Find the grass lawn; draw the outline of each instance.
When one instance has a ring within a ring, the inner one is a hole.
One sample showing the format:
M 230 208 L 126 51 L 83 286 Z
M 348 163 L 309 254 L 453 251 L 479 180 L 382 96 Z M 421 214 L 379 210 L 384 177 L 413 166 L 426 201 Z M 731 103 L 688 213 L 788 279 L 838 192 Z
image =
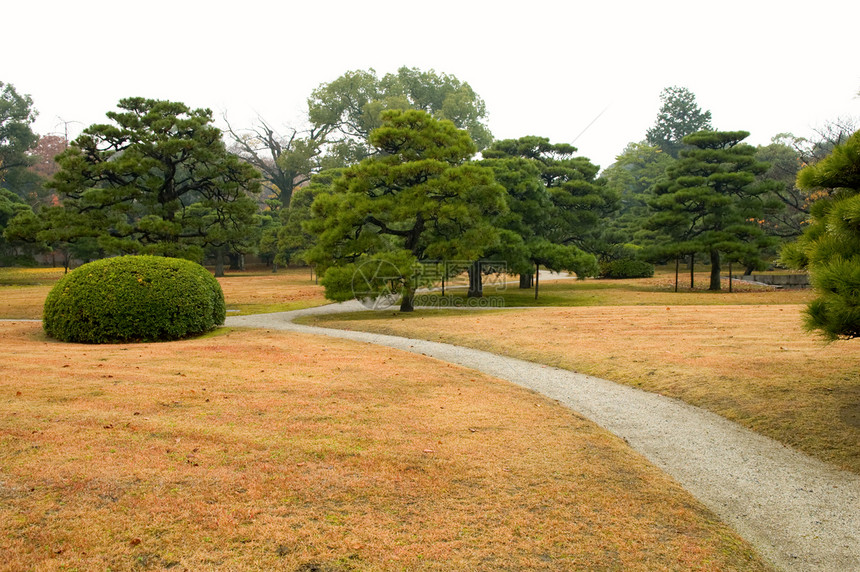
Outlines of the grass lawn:
M 218 279 L 223 289 L 229 315 L 240 315 L 287 311 L 317 306 L 330 302 L 323 297 L 323 287 L 314 283 L 309 270 L 304 268 L 287 268 L 274 273 L 267 271 L 228 272 L 227 276 Z
M 542 281 L 539 285 L 539 295 L 536 301 L 533 289 L 519 289 L 518 284 L 509 282 L 497 285 L 492 281 L 484 289 L 485 298 L 505 307 L 516 307 L 654 305 L 789 304 L 807 302 L 814 297 L 810 289 L 782 290 L 734 280 L 730 295 L 728 278 L 722 281 L 723 292 L 707 292 L 709 274 L 705 272 L 695 273 L 695 289 L 690 289 L 689 274 L 681 276 L 678 293 L 674 292 L 674 273 L 660 272 L 652 278 L 620 280 L 596 279 L 579 280 L 568 278 Z M 446 296 L 465 299 L 465 288 L 446 289 Z
M 0 268 L 0 319 L 40 319 L 45 299 L 56 281 L 63 276 L 63 268 Z
M 576 414 L 539 395 L 471 371 L 420 356 L 352 342 L 261 330 L 227 330 L 194 340 L 155 344 L 88 346 L 45 339 L 38 323 L 0 323 L 0 570 L 114 569 L 347 570 L 481 569 L 756 570 L 767 568 L 750 547 L 678 486 L 617 439 Z
M 275 273 L 263 269 L 241 272 L 227 271 L 227 276 L 219 279 L 227 302 L 228 315 L 240 315 L 293 310 L 325 304 L 322 287 L 315 284 L 306 268 L 288 268 Z M 40 319 L 45 299 L 53 284 L 63 276 L 63 269 L 41 268 L 28 269 L 12 268 L 0 268 L 0 319 Z
M 599 306 L 491 311 L 419 310 L 407 315 L 391 311 L 333 315 L 302 320 L 324 326 L 414 337 L 463 345 L 583 372 L 677 398 L 712 411 L 843 468 L 860 473 L 860 341 L 840 341 L 828 345 L 802 329 L 800 304 L 774 305 L 703 305 Z M 739 295 L 700 294 L 705 298 L 733 302 Z M 794 292 L 775 292 L 793 300 L 800 296 Z

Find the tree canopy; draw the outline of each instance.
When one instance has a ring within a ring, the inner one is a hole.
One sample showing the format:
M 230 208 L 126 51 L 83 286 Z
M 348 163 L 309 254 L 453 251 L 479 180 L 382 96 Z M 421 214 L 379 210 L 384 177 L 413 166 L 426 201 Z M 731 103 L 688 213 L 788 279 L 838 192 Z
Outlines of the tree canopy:
M 69 242 L 88 237 L 95 239 L 105 252 L 155 254 L 201 260 L 204 247 L 222 247 L 240 243 L 248 238 L 248 230 L 255 222 L 256 204 L 248 195 L 259 191 L 259 172 L 226 151 L 220 130 L 213 126 L 211 111 L 203 109 L 193 110 L 181 103 L 136 97 L 120 100 L 119 110 L 106 113 L 112 123 L 91 125 L 57 158 L 61 168 L 47 186 L 59 194 L 63 206 L 43 208 L 37 237 L 50 243 L 61 235 Z
M 675 158 L 679 157 L 680 152 L 684 146 L 683 141 L 684 137 L 703 130 L 711 130 L 711 112 L 702 110 L 696 102 L 695 95 L 685 87 L 672 86 L 664 88 L 659 97 L 662 103 L 655 125 L 646 132 L 646 140 L 649 144 L 658 147 L 664 152 Z
M 493 169 L 497 181 L 506 188 L 509 211 L 495 222 L 504 234 L 497 251 L 491 255 L 507 260 L 510 271 L 520 274 L 522 287 L 527 287 L 539 265 L 554 271 L 571 271 L 582 277 L 596 274 L 597 266 L 594 257 L 579 248 L 595 230 L 594 222 L 607 204 L 602 187 L 593 182 L 598 169 L 588 159 L 575 156 L 576 148 L 568 144 L 553 144 L 545 137 L 528 136 L 523 138 L 497 141 L 484 151 L 482 164 Z
M 309 182 L 311 175 L 319 170 L 322 150 L 329 127 L 313 128 L 303 133 L 296 129 L 289 129 L 287 133 L 280 133 L 261 117 L 253 128 L 242 130 L 236 130 L 227 122 L 229 136 L 234 142 L 229 150 L 260 171 L 263 177 L 265 194 L 271 198 L 267 204 L 272 210 L 277 211 L 283 208 L 289 208 L 294 190 Z
M 683 254 L 708 253 L 711 264 L 710 290 L 720 290 L 721 255 L 748 264 L 755 264 L 762 248 L 771 242 L 761 229 L 761 222 L 769 209 L 779 208 L 777 204 L 764 201 L 770 187 L 756 182 L 756 176 L 768 170 L 767 164 L 755 160 L 755 148 L 742 142 L 750 133 L 742 131 L 727 132 L 713 131 L 702 131 L 685 137 L 683 143 L 690 147 L 681 151 L 679 161 L 668 168 L 665 177 L 654 186 L 650 207 L 655 211 L 645 226 L 661 233 L 660 248 L 665 256 L 674 258 Z
M 830 340 L 860 338 L 860 250 L 860 130 L 844 143 L 835 147 L 830 155 L 814 165 L 804 168 L 798 175 L 798 188 L 808 192 L 826 188 L 827 193 L 813 204 L 811 210 L 811 223 L 797 242 L 787 245 L 782 252 L 782 260 L 794 268 L 808 269 L 818 296 L 807 308 L 806 324 L 809 329 L 818 331 Z
M 37 113 L 33 106 L 32 98 L 28 95 L 22 95 L 18 93 L 13 85 L 0 82 L 0 185 L 9 184 L 13 178 L 14 171 L 23 171 L 31 162 L 27 152 L 35 147 L 38 141 L 38 136 L 32 131 L 31 126 L 36 119 Z
M 487 113 L 485 104 L 468 83 L 462 82 L 453 75 L 402 67 L 394 74 L 389 73 L 379 79 L 374 69 L 350 71 L 331 82 L 320 85 L 309 98 L 309 119 L 315 129 L 329 131 L 330 153 L 340 161 L 326 166 L 336 167 L 346 165 L 361 159 L 373 152 L 373 146 L 368 143 L 370 132 L 382 124 L 382 111 L 389 109 L 415 109 L 424 111 L 438 119 L 450 120 L 456 127 L 467 131 L 480 151 L 492 141 L 492 136 L 486 124 Z
M 495 182 L 492 171 L 468 161 L 477 150 L 468 133 L 449 121 L 436 119 L 426 112 L 415 110 L 388 110 L 381 114 L 382 125 L 370 133 L 369 142 L 377 153 L 348 169 L 332 182 L 332 193 L 321 193 L 313 203 L 313 218 L 307 226 L 318 236 L 317 244 L 307 256 L 325 273 L 322 280 L 329 298 L 337 300 L 350 299 L 357 293 L 353 282 L 356 276 L 366 276 L 367 263 L 374 268 L 369 277 L 378 277 L 382 264 L 395 270 L 385 275 L 385 285 L 370 279 L 363 283 L 370 295 L 376 289 L 392 288 L 402 293 L 401 310 L 411 311 L 415 282 L 416 263 L 431 260 L 476 260 L 497 241 L 497 234 L 491 219 L 506 209 L 504 189 Z
M 4 260 L 14 256 L 15 235 L 11 233 L 8 236 L 5 231 L 8 225 L 12 219 L 19 215 L 23 216 L 32 215 L 32 209 L 22 200 L 18 196 L 7 189 L 0 187 L 0 265 L 4 264 Z
M 599 168 L 587 158 L 576 154 L 577 148 L 567 143 L 552 143 L 545 137 L 530 136 L 516 139 L 498 141 L 482 153 L 485 158 L 494 159 L 509 157 L 519 157 L 531 160 L 538 169 L 540 179 L 547 193 L 551 206 L 546 227 L 541 233 L 550 243 L 561 245 L 572 245 L 587 252 L 595 252 L 602 233 L 599 221 L 616 210 L 618 197 L 614 190 L 606 187 L 603 181 L 597 179 Z
M 628 144 L 622 153 L 616 157 L 616 161 L 601 174 L 608 188 L 613 190 L 618 197 L 618 209 L 607 223 L 606 233 L 610 236 L 613 248 L 608 254 L 610 259 L 627 258 L 634 258 L 637 249 L 633 242 L 641 242 L 642 236 L 641 230 L 650 213 L 648 206 L 651 188 L 665 175 L 667 169 L 677 160 L 660 149 L 645 142 Z

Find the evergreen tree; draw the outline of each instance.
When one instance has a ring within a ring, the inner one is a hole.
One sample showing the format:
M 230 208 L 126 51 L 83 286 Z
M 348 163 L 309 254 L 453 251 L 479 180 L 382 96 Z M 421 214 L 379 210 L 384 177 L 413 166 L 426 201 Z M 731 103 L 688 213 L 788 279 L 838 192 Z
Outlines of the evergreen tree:
M 777 202 L 764 200 L 771 185 L 756 182 L 756 176 L 768 170 L 767 164 L 756 161 L 754 147 L 740 142 L 750 134 L 743 131 L 731 132 L 703 131 L 684 138 L 683 143 L 690 146 L 681 152 L 679 161 L 667 170 L 666 177 L 655 185 L 650 206 L 654 212 L 645 227 L 663 234 L 663 250 L 669 256 L 677 256 L 684 253 L 707 252 L 711 263 L 710 290 L 720 290 L 721 257 L 749 265 L 757 264 L 761 250 L 774 241 L 762 231 L 761 223 L 767 212 L 780 206 Z
M 616 161 L 601 174 L 607 185 L 619 198 L 617 213 L 606 222 L 606 233 L 612 248 L 607 257 L 611 260 L 623 258 L 635 258 L 641 247 L 649 244 L 648 236 L 643 236 L 642 229 L 650 213 L 648 207 L 651 189 L 664 175 L 666 171 L 676 160 L 659 148 L 643 142 L 628 144 L 622 153 L 616 157 Z
M 500 239 L 498 246 L 487 253 L 487 257 L 495 261 L 502 260 L 506 262 L 507 271 L 520 276 L 520 288 L 535 288 L 535 298 L 538 294 L 536 276 L 540 267 L 553 271 L 570 271 L 582 278 L 596 274 L 597 267 L 595 258 L 571 244 L 565 245 L 551 242 L 548 237 L 552 232 L 552 225 L 554 208 L 547 189 L 543 185 L 534 161 L 516 157 L 497 159 L 485 159 L 480 163 L 493 169 L 496 181 L 506 189 L 509 211 L 496 218 L 494 225 L 499 229 Z
M 40 217 L 42 224 L 34 239 L 74 243 L 84 238 L 95 239 L 105 252 L 156 254 L 202 260 L 205 247 L 216 249 L 220 262 L 231 248 L 249 248 L 257 227 L 256 204 L 248 195 L 259 191 L 259 172 L 226 151 L 220 130 L 213 126 L 211 112 L 203 109 L 192 110 L 181 103 L 129 97 L 119 102 L 120 111 L 106 113 L 113 123 L 91 125 L 57 158 L 61 168 L 47 185 L 59 194 L 63 206 L 44 208 Z
M 369 142 L 376 151 L 373 156 L 346 169 L 342 176 L 333 180 L 331 193 L 321 193 L 312 204 L 313 218 L 306 226 L 319 239 L 307 256 L 323 276 L 322 282 L 330 299 L 345 300 L 362 293 L 374 297 L 387 292 L 401 293 L 401 311 L 411 311 L 416 284 L 415 279 L 416 263 L 433 260 L 477 260 L 499 240 L 491 221 L 506 209 L 504 189 L 494 181 L 492 170 L 468 161 L 477 150 L 467 132 L 458 129 L 449 121 L 437 120 L 423 110 L 389 110 L 382 113 L 382 126 L 370 133 Z M 361 292 L 356 291 L 355 278 L 362 278 Z
M 531 233 L 542 240 L 539 250 L 546 253 L 554 251 L 568 260 L 579 259 L 579 274 L 588 275 L 596 271 L 596 264 L 588 263 L 581 253 L 592 253 L 599 249 L 605 228 L 600 223 L 617 209 L 617 194 L 596 177 L 599 170 L 588 158 L 576 155 L 577 147 L 562 143 L 551 144 L 548 138 L 532 136 L 498 141 L 482 153 L 486 159 L 521 158 L 532 162 L 537 167 L 539 179 L 549 204 L 537 212 L 541 215 L 524 219 L 525 223 L 532 226 Z M 535 209 L 533 204 L 525 203 L 530 208 Z M 559 246 L 551 249 L 546 244 Z
M 655 125 L 646 132 L 646 140 L 650 145 L 658 147 L 673 158 L 678 158 L 680 152 L 684 147 L 683 138 L 699 131 L 711 130 L 711 111 L 702 111 L 696 102 L 695 95 L 685 87 L 672 86 L 665 88 L 659 96 L 662 103 Z
M 31 130 L 31 124 L 35 121 L 37 113 L 33 106 L 33 101 L 29 95 L 20 95 L 13 85 L 0 82 L 0 185 L 17 193 L 21 198 L 25 198 L 24 193 L 19 191 L 18 187 L 31 182 L 27 168 L 33 161 L 27 152 L 36 147 L 39 137 Z
M 798 175 L 798 187 L 807 192 L 825 189 L 829 192 L 811 205 L 811 223 L 797 242 L 787 245 L 782 251 L 782 260 L 794 268 L 808 269 L 818 296 L 807 308 L 806 325 L 811 330 L 818 330 L 830 340 L 860 338 L 860 130 L 843 143 L 834 148 L 832 154 L 816 164 L 805 168 Z

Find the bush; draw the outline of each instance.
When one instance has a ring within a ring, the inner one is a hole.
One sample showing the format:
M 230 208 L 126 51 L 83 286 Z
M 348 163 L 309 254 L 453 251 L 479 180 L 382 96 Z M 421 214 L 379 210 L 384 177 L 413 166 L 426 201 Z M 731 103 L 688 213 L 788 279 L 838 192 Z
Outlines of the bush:
M 223 323 L 226 313 L 223 293 L 217 280 L 200 265 L 186 260 L 149 256 L 125 256 L 95 261 L 79 267 L 60 280 L 50 292 L 45 302 L 43 326 L 49 336 L 68 342 L 102 343 L 175 340 L 206 332 Z
M 655 269 L 653 265 L 645 261 L 630 259 L 620 259 L 601 264 L 600 273 L 601 278 L 617 279 L 630 278 L 642 278 L 653 277 Z

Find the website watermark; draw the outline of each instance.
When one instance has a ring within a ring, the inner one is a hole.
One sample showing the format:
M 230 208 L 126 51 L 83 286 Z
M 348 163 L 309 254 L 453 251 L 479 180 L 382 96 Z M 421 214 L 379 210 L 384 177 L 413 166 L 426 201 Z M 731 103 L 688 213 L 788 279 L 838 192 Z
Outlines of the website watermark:
M 370 310 L 386 310 L 400 302 L 405 291 L 413 294 L 412 305 L 442 308 L 500 308 L 505 306 L 504 297 L 497 295 L 483 296 L 484 288 L 495 295 L 507 289 L 507 264 L 503 261 L 422 261 L 402 270 L 393 263 L 386 260 L 367 260 L 357 266 L 352 278 L 352 289 L 354 297 Z
M 425 306 L 439 308 L 501 308 L 505 307 L 505 300 L 502 296 L 467 297 L 448 295 L 443 296 L 434 294 L 419 294 L 414 297 L 413 302 L 414 306 Z

